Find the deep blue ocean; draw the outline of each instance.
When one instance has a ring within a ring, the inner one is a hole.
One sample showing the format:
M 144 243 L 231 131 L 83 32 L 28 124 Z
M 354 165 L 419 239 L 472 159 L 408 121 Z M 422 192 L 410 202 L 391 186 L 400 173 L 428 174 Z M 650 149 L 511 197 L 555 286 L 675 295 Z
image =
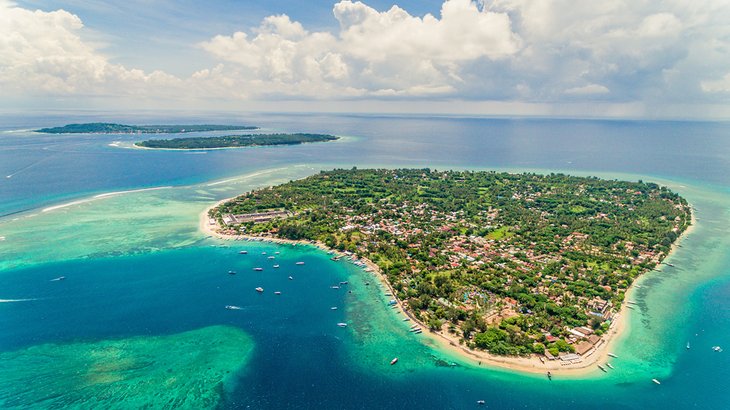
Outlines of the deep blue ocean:
M 589 408 L 628 409 L 665 408 L 730 409 L 730 234 L 730 122 L 698 122 L 373 116 L 359 115 L 190 115 L 47 114 L 32 116 L 0 116 L 0 302 L 0 357 L 5 368 L 0 374 L 0 408 L 126 408 L 146 402 L 131 389 L 121 397 L 100 395 L 96 389 L 113 381 L 61 381 L 63 364 L 41 365 L 38 356 L 64 357 L 69 348 L 109 352 L 94 343 L 179 334 L 220 325 L 236 328 L 252 338 L 253 349 L 244 366 L 227 376 L 224 384 L 211 387 L 217 408 L 306 408 L 329 409 L 370 408 L 478 408 L 476 400 L 486 400 L 486 408 L 525 409 Z M 631 329 L 619 343 L 614 373 L 554 379 L 479 367 L 442 352 L 412 333 L 386 304 L 388 298 L 370 274 L 351 264 L 329 261 L 329 255 L 313 248 L 214 240 L 197 231 L 198 214 L 217 201 L 252 188 L 303 177 L 323 169 L 358 167 L 400 167 L 459 168 L 568 173 L 660 182 L 686 196 L 697 210 L 697 227 L 671 258 L 676 268 L 647 274 L 636 296 L 639 308 L 631 317 Z M 266 132 L 316 132 L 343 136 L 342 141 L 296 146 L 186 152 L 129 149 L 139 135 L 47 135 L 27 131 L 39 127 L 98 121 L 138 124 L 212 123 L 258 125 Z M 121 378 L 128 365 L 141 372 L 156 367 L 155 359 L 109 366 L 110 355 L 91 367 Z M 159 390 L 178 394 L 172 377 L 177 371 L 172 367 Z M 22 385 L 36 376 L 54 389 Z M 727 346 L 725 353 L 713 352 L 713 345 Z M 400 357 L 397 366 L 388 365 L 392 357 Z M 195 378 L 194 371 L 176 377 Z M 348 280 L 339 290 L 330 286 Z M 163 189 L 123 193 L 148 188 Z

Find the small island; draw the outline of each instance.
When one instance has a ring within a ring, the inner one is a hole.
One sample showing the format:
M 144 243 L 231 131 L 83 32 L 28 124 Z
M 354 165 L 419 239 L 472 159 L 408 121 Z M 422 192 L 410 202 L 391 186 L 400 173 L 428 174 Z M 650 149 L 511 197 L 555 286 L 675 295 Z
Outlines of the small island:
M 292 145 L 307 143 L 333 141 L 339 139 L 338 137 L 324 134 L 293 133 L 291 134 L 264 134 L 234 135 L 215 137 L 160 139 L 152 139 L 135 143 L 135 146 L 139 147 L 157 149 L 169 149 L 192 150 L 200 149 L 233 148 L 257 146 Z
M 82 123 L 80 124 L 69 124 L 60 127 L 44 128 L 34 131 L 39 133 L 60 134 L 145 134 L 180 133 L 223 131 L 255 130 L 259 128 L 255 126 L 229 125 L 211 125 L 207 124 L 199 125 L 129 125 L 110 123 Z
M 632 308 L 634 302 L 625 298 L 630 287 L 641 274 L 658 267 L 678 238 L 692 223 L 691 207 L 684 198 L 664 187 L 651 183 L 610 180 L 554 174 L 547 175 L 419 169 L 361 170 L 356 169 L 325 171 L 313 176 L 266 189 L 250 192 L 212 208 L 207 215 L 210 228 L 220 234 L 281 240 L 307 240 L 338 252 L 333 260 L 347 257 L 381 275 L 393 295 L 392 305 L 400 307 L 413 321 L 446 340 L 450 346 L 481 361 L 497 358 L 492 363 L 506 363 L 502 356 L 530 362 L 523 369 L 550 369 L 581 368 L 598 361 L 595 352 L 605 348 L 607 336 L 618 332 L 614 325 L 622 308 Z

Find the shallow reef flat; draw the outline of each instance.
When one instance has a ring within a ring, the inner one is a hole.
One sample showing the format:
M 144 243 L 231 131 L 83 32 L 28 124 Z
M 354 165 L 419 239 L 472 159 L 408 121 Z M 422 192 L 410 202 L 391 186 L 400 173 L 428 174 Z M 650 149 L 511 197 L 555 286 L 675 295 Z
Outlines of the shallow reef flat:
M 12 352 L 0 353 L 0 408 L 188 408 L 193 409 L 214 408 L 219 404 L 231 379 L 247 362 L 253 347 L 253 341 L 247 334 L 236 328 L 225 326 L 212 326 L 179 334 L 64 344 L 43 344 Z

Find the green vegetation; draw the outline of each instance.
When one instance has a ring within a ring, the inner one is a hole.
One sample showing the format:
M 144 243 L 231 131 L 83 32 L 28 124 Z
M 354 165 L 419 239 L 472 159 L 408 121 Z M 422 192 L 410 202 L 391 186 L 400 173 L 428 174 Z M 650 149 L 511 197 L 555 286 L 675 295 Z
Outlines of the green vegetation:
M 140 126 L 134 125 L 127 125 L 111 123 L 84 123 L 80 124 L 69 124 L 61 127 L 43 128 L 35 131 L 41 133 L 61 134 L 72 133 L 93 133 L 110 134 L 133 133 L 145 134 L 168 133 L 183 133 L 198 132 L 221 131 L 248 130 L 254 130 L 259 128 L 254 126 L 226 125 L 144 125 Z
M 292 145 L 313 142 L 320 142 L 337 140 L 339 138 L 331 135 L 299 133 L 292 134 L 267 134 L 235 135 L 216 137 L 188 138 L 162 139 L 148 140 L 136 143 L 137 146 L 149 148 L 180 149 L 203 149 L 256 146 L 279 145 Z
M 377 264 L 408 309 L 427 326 L 459 335 L 465 345 L 504 355 L 572 352 L 596 342 L 623 301 L 626 290 L 639 275 L 655 267 L 667 255 L 670 246 L 691 223 L 691 210 L 686 200 L 666 188 L 650 183 L 600 180 L 556 174 L 545 175 L 486 172 L 440 172 L 427 169 L 361 170 L 333 170 L 267 189 L 247 193 L 212 210 L 210 214 L 232 233 L 321 241 L 331 248 L 352 253 L 354 257 L 366 257 Z M 253 222 L 230 216 L 274 210 L 288 211 L 294 216 Z

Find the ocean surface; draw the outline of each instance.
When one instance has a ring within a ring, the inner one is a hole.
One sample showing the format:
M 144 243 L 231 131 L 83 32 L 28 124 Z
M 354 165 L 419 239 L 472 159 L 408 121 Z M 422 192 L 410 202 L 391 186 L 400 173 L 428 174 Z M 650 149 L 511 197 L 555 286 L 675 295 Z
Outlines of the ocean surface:
M 477 399 L 493 409 L 605 408 L 610 409 L 730 409 L 730 234 L 730 123 L 320 115 L 177 115 L 53 114 L 0 117 L 0 408 L 135 408 L 147 403 L 155 407 L 184 408 L 451 409 L 478 408 Z M 198 231 L 199 213 L 215 202 L 252 189 L 304 177 L 322 170 L 355 166 L 557 172 L 662 183 L 686 197 L 696 209 L 697 224 L 661 271 L 644 275 L 635 294 L 637 308 L 630 313 L 629 328 L 615 347 L 614 371 L 591 373 L 583 377 L 528 375 L 479 365 L 438 350 L 426 336 L 410 334 L 402 316 L 386 306 L 390 298 L 369 273 L 344 261 L 332 262 L 326 252 L 310 247 L 212 239 Z M 204 123 L 259 125 L 265 130 L 329 133 L 344 137 L 336 142 L 293 146 L 183 152 L 130 149 L 140 135 L 44 135 L 29 131 L 39 127 L 98 121 L 139 124 Z M 713 352 L 712 345 L 726 347 L 726 352 Z

